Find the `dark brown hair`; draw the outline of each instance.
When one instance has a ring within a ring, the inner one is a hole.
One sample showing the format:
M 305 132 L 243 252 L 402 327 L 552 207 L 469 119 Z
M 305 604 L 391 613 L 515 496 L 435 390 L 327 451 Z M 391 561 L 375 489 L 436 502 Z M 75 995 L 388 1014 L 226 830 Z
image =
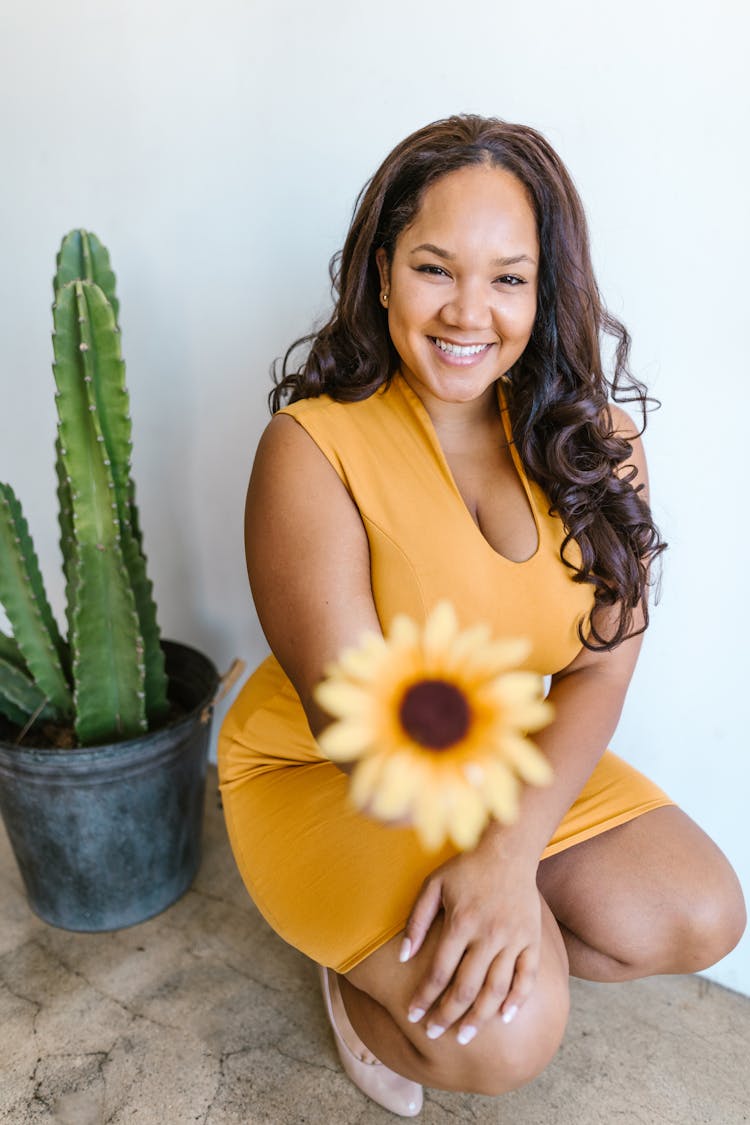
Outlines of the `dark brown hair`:
M 395 147 L 360 194 L 343 250 L 332 259 L 330 270 L 335 306 L 331 318 L 319 331 L 294 342 L 274 374 L 271 408 L 324 393 L 341 402 L 365 399 L 392 377 L 400 362 L 388 335 L 387 318 L 379 302 L 380 281 L 374 253 L 383 246 L 390 261 L 399 234 L 414 221 L 426 189 L 443 176 L 466 166 L 483 163 L 510 171 L 525 187 L 537 221 L 540 245 L 537 313 L 530 341 L 521 357 L 507 374 L 507 400 L 514 438 L 527 474 L 541 486 L 567 532 L 560 554 L 578 581 L 595 586 L 595 609 L 587 636 L 580 627 L 581 640 L 591 649 L 611 649 L 633 633 L 633 610 L 640 605 L 648 624 L 649 564 L 665 549 L 632 470 L 622 472 L 633 447 L 616 434 L 608 401 L 638 402 L 644 427 L 649 396 L 628 369 L 630 339 L 625 327 L 605 310 L 591 266 L 587 225 L 580 198 L 562 162 L 546 140 L 532 128 L 464 114 L 438 121 L 416 131 Z M 602 333 L 615 339 L 614 369 L 610 378 L 603 367 L 600 344 Z M 616 627 L 599 631 L 597 611 L 616 606 Z M 309 351 L 299 367 L 292 362 L 293 352 L 306 344 Z M 571 540 L 580 548 L 580 566 L 568 558 Z

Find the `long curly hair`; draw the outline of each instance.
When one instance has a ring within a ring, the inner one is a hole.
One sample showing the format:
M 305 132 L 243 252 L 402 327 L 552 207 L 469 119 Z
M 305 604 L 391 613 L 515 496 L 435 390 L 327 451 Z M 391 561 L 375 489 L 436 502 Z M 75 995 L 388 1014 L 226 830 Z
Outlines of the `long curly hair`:
M 592 584 L 596 592 L 590 620 L 578 627 L 586 648 L 606 651 L 647 628 L 650 565 L 665 548 L 631 468 L 625 468 L 633 446 L 616 433 L 609 401 L 637 403 L 645 430 L 647 406 L 654 401 L 628 369 L 630 338 L 625 327 L 604 308 L 592 268 L 586 219 L 578 193 L 564 165 L 544 137 L 532 128 L 474 115 L 458 115 L 424 126 L 396 146 L 360 193 L 344 248 L 329 264 L 335 308 L 328 322 L 318 331 L 296 341 L 273 369 L 275 385 L 268 398 L 274 413 L 285 403 L 326 394 L 342 402 L 363 400 L 392 378 L 399 364 L 379 299 L 380 283 L 375 254 L 382 246 L 390 262 L 399 235 L 415 218 L 426 190 L 441 177 L 466 166 L 484 164 L 510 171 L 525 187 L 538 225 L 540 252 L 537 310 L 531 337 L 523 354 L 506 375 L 506 398 L 515 442 L 527 475 L 539 484 L 567 530 L 560 555 L 577 582 Z M 600 353 L 603 334 L 615 340 L 613 373 L 606 374 Z M 634 611 L 641 606 L 643 626 L 634 628 Z M 299 347 L 307 349 L 301 364 L 293 361 Z

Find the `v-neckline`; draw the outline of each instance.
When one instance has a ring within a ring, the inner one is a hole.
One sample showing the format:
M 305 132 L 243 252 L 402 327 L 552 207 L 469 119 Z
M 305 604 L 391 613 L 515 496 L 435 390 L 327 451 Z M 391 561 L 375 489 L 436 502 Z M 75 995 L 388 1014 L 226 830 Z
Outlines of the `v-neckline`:
M 422 423 L 425 433 L 447 479 L 466 517 L 488 551 L 502 562 L 512 566 L 522 566 L 531 563 L 540 553 L 542 533 L 536 505 L 513 438 L 507 407 L 500 382 L 496 383 L 497 400 L 500 412 L 501 422 L 516 473 L 521 483 L 534 524 L 536 532 L 536 545 L 532 553 L 525 559 L 514 560 L 496 550 L 485 536 L 481 528 L 473 517 L 458 486 L 443 449 L 433 422 L 423 402 L 409 384 L 399 370 L 393 377 L 405 398 Z

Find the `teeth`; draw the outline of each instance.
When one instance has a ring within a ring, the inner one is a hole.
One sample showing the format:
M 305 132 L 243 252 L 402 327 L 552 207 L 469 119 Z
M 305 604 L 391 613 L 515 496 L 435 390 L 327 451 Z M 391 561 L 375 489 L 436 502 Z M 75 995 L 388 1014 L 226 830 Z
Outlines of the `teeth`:
M 463 357 L 475 355 L 484 350 L 489 345 L 483 344 L 464 346 L 457 345 L 444 341 L 439 338 L 434 338 L 436 345 L 443 351 L 452 355 Z

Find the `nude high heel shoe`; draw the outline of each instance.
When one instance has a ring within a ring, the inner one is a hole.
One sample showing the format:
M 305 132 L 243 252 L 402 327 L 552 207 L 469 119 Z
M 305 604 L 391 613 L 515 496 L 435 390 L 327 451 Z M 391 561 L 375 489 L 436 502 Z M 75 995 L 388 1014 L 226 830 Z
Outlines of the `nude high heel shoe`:
M 332 1028 L 338 1053 L 343 1069 L 352 1082 L 370 1098 L 393 1113 L 405 1117 L 414 1117 L 420 1112 L 423 1102 L 423 1090 L 421 1085 L 406 1078 L 389 1069 L 372 1055 L 361 1042 L 349 1020 L 343 1003 L 336 974 L 323 966 L 318 966 L 321 986 L 327 1015 Z M 364 1059 L 356 1049 L 357 1043 Z

